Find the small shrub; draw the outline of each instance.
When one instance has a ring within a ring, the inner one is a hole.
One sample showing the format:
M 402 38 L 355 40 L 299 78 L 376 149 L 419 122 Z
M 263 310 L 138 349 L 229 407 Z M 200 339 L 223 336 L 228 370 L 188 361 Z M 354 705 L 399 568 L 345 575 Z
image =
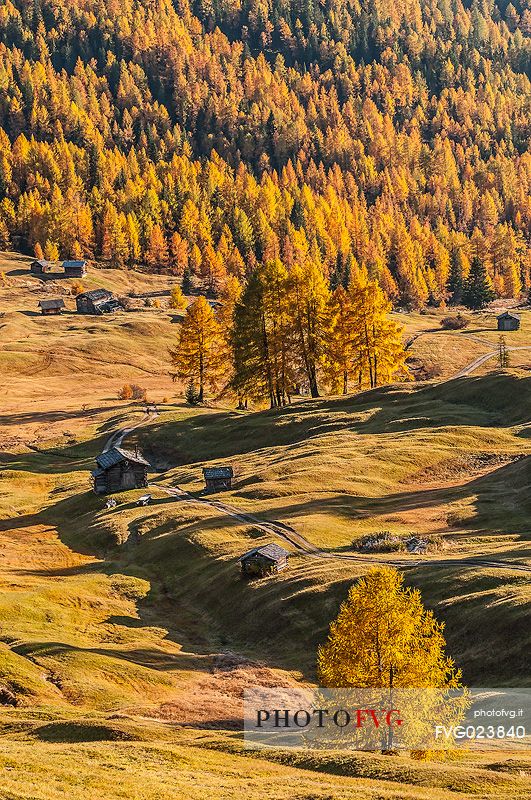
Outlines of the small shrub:
M 466 328 L 470 323 L 469 318 L 465 316 L 460 313 L 456 315 L 451 315 L 443 318 L 440 323 L 442 328 L 446 330 L 458 330 Z
M 190 381 L 187 387 L 185 394 L 185 398 L 189 405 L 197 405 L 200 401 L 199 394 L 195 387 L 193 381 Z
M 85 288 L 82 282 L 80 281 L 75 281 L 72 285 L 70 291 L 72 296 L 76 296 L 84 292 Z
M 118 399 L 123 400 L 129 400 L 133 399 L 133 387 L 129 384 L 125 384 L 120 390 L 118 394 Z
M 442 369 L 440 365 L 432 361 L 425 361 L 422 365 L 422 367 L 420 371 L 419 378 L 423 380 L 431 380 L 440 377 L 442 374 Z
M 147 390 L 137 385 L 131 385 L 132 395 L 132 399 L 137 400 L 146 401 L 147 397 Z
M 363 536 L 353 542 L 354 547 L 361 552 L 384 553 L 402 551 L 405 549 L 405 543 L 403 537 L 393 534 L 389 531 L 381 531 L 376 533 Z
M 413 533 L 398 534 L 394 534 L 389 531 L 380 531 L 375 533 L 363 536 L 353 542 L 354 548 L 360 552 L 381 553 L 402 552 L 421 553 L 439 551 L 445 549 L 444 541 L 440 536 L 435 534 L 423 535 L 417 535 Z

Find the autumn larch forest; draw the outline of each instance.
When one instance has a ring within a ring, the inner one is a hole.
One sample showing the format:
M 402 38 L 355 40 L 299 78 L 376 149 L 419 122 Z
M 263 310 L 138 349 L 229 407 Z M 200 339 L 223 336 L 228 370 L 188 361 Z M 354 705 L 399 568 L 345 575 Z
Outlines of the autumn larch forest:
M 182 347 L 173 353 L 174 369 L 197 393 L 220 384 L 230 362 L 230 384 L 243 404 L 250 398 L 264 398 L 282 406 L 301 383 L 315 396 L 321 383 L 333 391 L 347 391 L 352 384 L 374 386 L 406 371 L 398 326 L 386 317 L 391 306 L 412 309 L 462 302 L 477 309 L 494 297 L 516 298 L 530 288 L 531 157 L 530 0 L 514 3 L 447 0 L 366 1 L 224 0 L 7 0 L 0 9 L 0 246 L 48 258 L 87 257 L 125 268 L 138 264 L 177 275 L 186 293 L 199 290 L 209 297 L 225 297 L 217 315 L 198 300 L 181 333 Z M 199 321 L 207 327 L 206 362 L 193 340 Z

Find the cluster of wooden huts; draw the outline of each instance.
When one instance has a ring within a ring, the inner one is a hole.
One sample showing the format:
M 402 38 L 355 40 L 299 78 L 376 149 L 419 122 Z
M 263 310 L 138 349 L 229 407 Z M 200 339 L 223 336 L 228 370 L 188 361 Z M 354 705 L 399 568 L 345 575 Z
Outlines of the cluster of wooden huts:
M 92 484 L 94 492 L 99 495 L 107 495 L 135 489 L 142 489 L 148 487 L 148 471 L 152 465 L 136 450 L 132 451 L 116 445 L 96 457 L 96 468 L 92 473 Z M 253 548 L 239 558 L 238 563 L 242 577 L 249 579 L 258 578 L 277 573 L 284 569 L 288 563 L 289 552 L 275 543 L 269 543 L 265 545 Z M 231 488 L 233 475 L 233 467 L 208 467 L 203 469 L 206 490 L 210 492 Z M 147 504 L 151 499 L 151 494 L 139 499 L 138 504 Z M 109 509 L 117 503 L 112 500 L 107 500 Z
M 69 260 L 58 263 L 41 259 L 32 262 L 30 266 L 30 270 L 32 274 L 38 276 L 49 275 L 54 278 L 83 278 L 87 273 L 87 262 L 84 260 Z
M 77 312 L 81 314 L 92 315 L 101 315 L 114 312 L 122 309 L 122 305 L 112 292 L 101 288 L 81 293 L 76 296 L 76 304 Z M 38 304 L 43 315 L 54 315 L 61 314 L 65 307 L 63 298 L 41 299 Z
M 78 294 L 76 298 L 77 313 L 93 315 L 99 315 L 113 312 L 122 308 L 120 303 L 113 293 L 105 289 L 96 289 Z M 39 259 L 31 263 L 30 270 L 33 275 L 41 277 L 48 276 L 55 279 L 68 278 L 76 278 L 81 279 L 87 275 L 87 262 L 83 260 L 67 260 L 60 263 Z M 38 305 L 43 315 L 56 315 L 61 314 L 65 307 L 64 299 L 60 298 L 52 298 L 39 301 Z

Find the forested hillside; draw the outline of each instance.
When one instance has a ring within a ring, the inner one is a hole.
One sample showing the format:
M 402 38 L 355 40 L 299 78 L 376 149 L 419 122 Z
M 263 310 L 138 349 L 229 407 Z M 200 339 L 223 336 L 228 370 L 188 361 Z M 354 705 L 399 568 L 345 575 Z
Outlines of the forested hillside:
M 497 295 L 511 298 L 528 289 L 530 277 L 531 165 L 529 142 L 531 111 L 530 59 L 531 12 L 528 0 L 513 4 L 454 0 L 365 0 L 292 0 L 143 0 L 7 0 L 0 9 L 0 247 L 10 246 L 50 257 L 92 256 L 120 264 L 141 262 L 201 281 L 206 288 L 219 291 L 228 274 L 247 278 L 258 264 L 279 258 L 288 270 L 299 260 L 310 261 L 335 288 L 360 267 L 378 280 L 392 302 L 413 308 L 459 298 L 472 261 L 485 265 Z

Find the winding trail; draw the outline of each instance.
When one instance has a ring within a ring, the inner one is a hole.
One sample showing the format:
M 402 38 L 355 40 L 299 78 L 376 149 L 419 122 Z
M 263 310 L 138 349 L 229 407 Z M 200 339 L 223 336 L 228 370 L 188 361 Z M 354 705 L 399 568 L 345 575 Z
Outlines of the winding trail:
M 477 335 L 445 330 L 434 329 L 432 330 L 421 331 L 411 337 L 406 343 L 405 350 L 409 351 L 415 342 L 420 338 L 427 335 L 435 335 L 440 334 L 456 336 L 470 340 L 483 345 L 493 346 L 492 342 Z M 454 374 L 437 382 L 438 383 L 445 383 L 455 379 L 468 376 L 487 361 L 498 355 L 498 348 L 478 357 L 466 366 Z M 506 347 L 507 352 L 531 350 L 531 345 L 521 346 L 510 346 Z
M 106 453 L 114 447 L 121 447 L 125 437 L 143 425 L 150 420 L 154 419 L 158 416 L 158 412 L 147 411 L 137 423 L 126 428 L 118 429 L 112 433 L 110 437 L 107 440 L 103 449 L 103 453 Z
M 244 524 L 250 524 L 268 534 L 276 536 L 294 547 L 299 554 L 318 559 L 333 559 L 354 562 L 369 565 L 389 565 L 400 569 L 404 569 L 422 566 L 457 566 L 470 567 L 479 566 L 495 568 L 512 569 L 527 573 L 531 572 L 531 565 L 514 561 L 499 561 L 492 559 L 477 557 L 450 559 L 404 559 L 382 560 L 364 556 L 333 551 L 324 551 L 315 546 L 293 528 L 287 524 L 276 521 L 265 521 L 218 500 L 195 496 L 177 487 L 170 488 L 154 483 L 150 485 L 184 502 L 207 505 L 221 513 Z
M 291 546 L 300 554 L 311 558 L 340 560 L 369 565 L 390 565 L 400 569 L 407 569 L 421 566 L 458 567 L 473 567 L 478 566 L 505 569 L 511 569 L 526 573 L 531 573 L 531 565 L 513 560 L 499 560 L 474 556 L 468 558 L 404 559 L 383 560 L 355 554 L 322 550 L 313 544 L 291 526 L 278 521 L 263 520 L 217 499 L 195 496 L 178 487 L 169 487 L 156 483 L 149 483 L 150 487 L 157 488 L 170 496 L 187 503 L 207 505 L 222 514 L 246 525 L 251 525 L 268 534 L 278 537 Z M 115 431 L 105 443 L 104 453 L 114 447 L 120 447 L 126 436 L 160 414 L 148 410 L 138 423 Z M 497 350 L 479 357 L 449 380 L 466 376 L 483 363 L 497 354 Z M 531 350 L 531 346 L 507 348 L 511 350 Z
M 498 349 L 489 353 L 483 355 L 477 358 L 471 363 L 450 378 L 446 379 L 446 381 L 467 376 L 490 359 L 498 355 Z M 527 350 L 531 350 L 531 346 L 513 346 L 505 348 L 509 352 Z

